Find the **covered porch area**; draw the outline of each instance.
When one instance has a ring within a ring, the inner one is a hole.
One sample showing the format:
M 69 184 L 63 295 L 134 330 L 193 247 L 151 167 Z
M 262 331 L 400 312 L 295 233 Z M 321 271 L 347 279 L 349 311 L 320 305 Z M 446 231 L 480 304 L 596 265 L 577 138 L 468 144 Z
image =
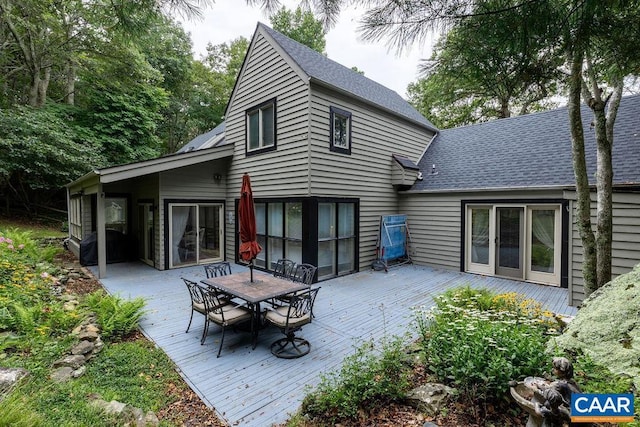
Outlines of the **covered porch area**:
M 419 306 L 429 307 L 433 305 L 433 297 L 450 288 L 466 285 L 489 288 L 496 292 L 518 292 L 542 303 L 546 308 L 558 314 L 575 315 L 577 308 L 568 306 L 568 289 L 419 266 L 406 265 L 390 269 L 388 273 L 372 271 L 365 271 L 318 283 L 321 287 L 314 308 L 315 319 L 298 333 L 311 343 L 311 353 L 304 357 L 291 360 L 275 358 L 270 351 L 270 344 L 283 335 L 274 327 L 261 331 L 256 348 L 252 350 L 251 336 L 244 333 L 227 333 L 220 358 L 216 358 L 220 334 L 216 327 L 212 326 L 205 344 L 200 346 L 203 316 L 195 316 L 189 333 L 185 333 L 190 313 L 190 296 L 180 277 L 198 281 L 206 277 L 201 266 L 161 271 L 141 263 L 122 263 L 109 265 L 109 276 L 100 280 L 110 293 L 126 298 L 144 297 L 147 302 L 145 315 L 140 325 L 143 332 L 168 354 L 185 380 L 208 406 L 215 408 L 219 416 L 231 425 L 266 426 L 285 421 L 299 406 L 305 394 L 306 387 L 319 384 L 320 375 L 339 368 L 345 356 L 352 354 L 355 347 L 364 341 L 409 333 L 414 334 L 412 308 Z M 245 267 L 232 264 L 233 274 L 242 271 Z

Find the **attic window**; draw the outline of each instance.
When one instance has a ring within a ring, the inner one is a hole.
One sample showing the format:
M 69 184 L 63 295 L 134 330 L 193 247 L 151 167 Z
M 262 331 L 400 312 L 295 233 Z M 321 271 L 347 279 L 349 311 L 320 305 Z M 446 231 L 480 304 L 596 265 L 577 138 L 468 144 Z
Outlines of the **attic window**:
M 251 108 L 246 111 L 246 150 L 247 154 L 255 154 L 276 149 L 275 124 L 276 114 L 275 109 L 276 105 L 275 98 Z
M 351 113 L 335 107 L 330 107 L 330 151 L 346 154 L 351 154 Z

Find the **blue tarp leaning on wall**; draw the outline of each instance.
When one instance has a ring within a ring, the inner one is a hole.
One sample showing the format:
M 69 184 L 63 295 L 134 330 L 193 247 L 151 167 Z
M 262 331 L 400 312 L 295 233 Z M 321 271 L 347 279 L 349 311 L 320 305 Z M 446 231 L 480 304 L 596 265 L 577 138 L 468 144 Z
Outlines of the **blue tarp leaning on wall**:
M 389 264 L 412 262 L 411 261 L 408 251 L 408 244 L 410 240 L 410 235 L 408 230 L 407 219 L 407 215 L 388 215 L 386 216 L 381 216 L 378 244 L 378 259 L 384 263 L 385 271 Z

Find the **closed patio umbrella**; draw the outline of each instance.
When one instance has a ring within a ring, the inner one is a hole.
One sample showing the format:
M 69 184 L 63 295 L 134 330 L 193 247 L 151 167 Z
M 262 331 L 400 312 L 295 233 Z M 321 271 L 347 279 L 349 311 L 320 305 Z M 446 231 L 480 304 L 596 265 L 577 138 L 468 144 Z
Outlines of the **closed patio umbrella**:
M 242 260 L 249 263 L 251 281 L 253 282 L 253 264 L 257 254 L 261 252 L 262 248 L 257 241 L 255 211 L 249 175 L 246 172 L 243 176 L 241 191 L 241 195 L 238 208 L 240 239 L 239 255 Z

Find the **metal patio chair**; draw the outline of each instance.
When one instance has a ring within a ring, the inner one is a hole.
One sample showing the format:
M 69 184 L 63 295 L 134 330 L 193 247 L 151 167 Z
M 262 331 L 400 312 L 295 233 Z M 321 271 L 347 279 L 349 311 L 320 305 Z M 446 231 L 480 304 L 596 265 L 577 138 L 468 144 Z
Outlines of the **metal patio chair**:
M 300 292 L 292 296 L 290 303 L 273 310 L 268 310 L 265 315 L 265 320 L 281 329 L 285 337 L 273 342 L 271 346 L 271 351 L 276 357 L 289 359 L 301 357 L 309 353 L 311 345 L 306 339 L 295 336 L 295 332 L 299 331 L 304 325 L 311 323 L 313 317 L 312 313 L 315 300 L 320 287 Z
M 313 282 L 317 269 L 317 267 L 311 264 L 306 263 L 302 263 L 297 265 L 291 276 L 291 281 L 302 283 L 306 285 L 310 288 Z M 281 304 L 290 304 L 292 295 L 290 294 L 279 297 L 276 302 L 276 305 Z
M 276 263 L 273 273 L 274 276 L 286 279 L 290 279 L 294 271 L 295 267 L 295 262 L 291 260 L 287 259 L 279 259 Z
M 313 282 L 317 269 L 317 267 L 311 264 L 306 263 L 302 263 L 297 265 L 291 277 L 294 282 L 298 282 L 303 283 L 310 287 Z
M 217 262 L 204 265 L 205 274 L 207 278 L 222 276 L 232 274 L 230 262 L 226 261 L 220 261 L 222 262 Z
M 185 333 L 188 333 L 192 322 L 194 312 L 197 312 L 201 314 L 206 317 L 207 312 L 203 295 L 199 286 L 196 282 L 190 280 L 183 277 L 181 278 L 184 282 L 189 292 L 191 300 L 191 313 L 189 323 Z
M 233 303 L 225 302 L 225 298 L 221 296 L 222 294 L 214 289 L 199 286 L 203 295 L 207 312 L 207 320 L 203 337 L 202 344 L 208 333 L 209 323 L 212 322 L 218 325 L 222 328 L 222 334 L 217 355 L 219 358 L 223 344 L 226 328 L 247 321 L 251 323 L 251 331 L 252 337 L 254 324 L 253 317 L 254 313 L 252 308 L 237 305 Z

